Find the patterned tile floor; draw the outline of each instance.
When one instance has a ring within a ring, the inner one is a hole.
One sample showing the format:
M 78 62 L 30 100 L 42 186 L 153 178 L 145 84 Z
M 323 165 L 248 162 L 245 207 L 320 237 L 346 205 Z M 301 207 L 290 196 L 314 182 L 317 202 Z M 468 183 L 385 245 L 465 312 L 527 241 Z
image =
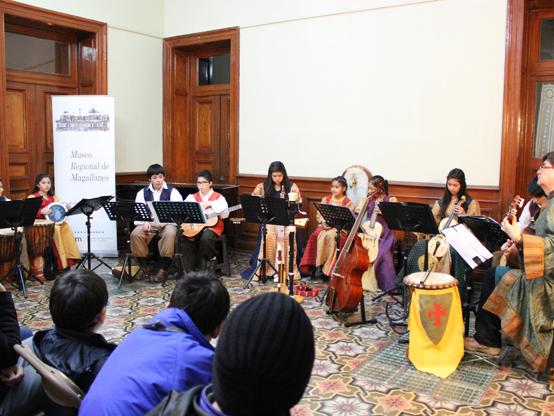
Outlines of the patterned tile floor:
M 321 305 L 316 300 L 306 300 L 303 305 L 315 328 L 317 353 L 311 380 L 302 401 L 293 410 L 293 415 L 323 415 L 346 416 L 383 415 L 496 415 L 511 416 L 554 415 L 554 386 L 538 382 L 513 348 L 505 348 L 502 360 L 505 364 L 497 370 L 492 370 L 482 363 L 482 372 L 491 371 L 492 382 L 479 391 L 480 399 L 463 402 L 460 395 L 447 398 L 448 394 L 425 394 L 424 384 L 431 376 L 411 370 L 419 374 L 421 381 L 408 388 L 397 382 L 385 383 L 383 378 L 370 371 L 363 371 L 379 353 L 397 341 L 399 336 L 390 328 L 384 315 L 385 303 L 391 299 L 384 299 L 380 302 L 366 301 L 366 309 L 378 320 L 377 324 L 347 328 L 325 313 Z M 144 282 L 127 283 L 119 290 L 116 281 L 104 267 L 97 270 L 107 281 L 110 294 L 107 319 L 101 332 L 109 340 L 119 342 L 135 327 L 141 325 L 166 305 L 174 284 L 171 280 L 165 286 Z M 41 286 L 31 282 L 27 299 L 19 293 L 15 295 L 20 322 L 35 330 L 51 327 L 51 322 L 48 307 L 48 294 L 52 283 Z M 255 285 L 253 289 L 244 290 L 237 274 L 245 266 L 246 256 L 232 255 L 233 278 L 224 278 L 234 306 L 255 294 L 271 290 L 271 284 Z M 398 354 L 398 367 L 406 366 L 405 360 Z M 449 390 L 455 383 L 446 384 Z M 323 284 L 315 284 L 324 290 Z M 445 389 L 437 389 L 431 391 L 440 392 Z

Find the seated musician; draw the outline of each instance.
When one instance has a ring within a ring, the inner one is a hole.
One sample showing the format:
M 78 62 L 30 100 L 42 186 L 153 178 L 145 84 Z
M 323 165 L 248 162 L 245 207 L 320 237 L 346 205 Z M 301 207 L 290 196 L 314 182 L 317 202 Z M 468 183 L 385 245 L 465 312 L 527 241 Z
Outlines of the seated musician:
M 136 257 L 140 267 L 146 269 L 146 259 L 149 253 L 149 243 L 155 235 L 159 236 L 158 246 L 160 257 L 160 268 L 154 278 L 155 281 L 160 282 L 165 281 L 168 276 L 168 270 L 171 264 L 174 253 L 175 239 L 177 230 L 176 225 L 172 224 L 151 222 L 143 222 L 135 221 L 136 226 L 133 230 L 130 237 L 130 243 L 132 254 Z M 136 193 L 135 203 L 146 203 L 152 201 L 183 201 L 182 197 L 178 190 L 165 182 L 165 169 L 159 164 L 152 164 L 148 168 L 146 173 L 150 184 Z M 134 277 L 138 279 L 142 276 L 142 271 Z
M 377 199 L 371 202 L 367 208 L 366 221 L 361 225 L 364 232 L 372 232 L 369 229 L 374 211 L 376 214 L 375 221 L 381 225 L 382 229 L 378 244 L 378 253 L 376 258 L 362 278 L 362 285 L 365 290 L 375 291 L 377 288 L 383 291 L 390 291 L 396 287 L 395 280 L 395 271 L 393 255 L 395 241 L 395 237 L 382 216 L 378 206 L 378 202 L 398 202 L 395 197 L 389 195 L 388 186 L 388 181 L 379 175 L 373 175 L 369 182 L 369 191 L 379 193 Z M 361 209 L 362 202 L 357 211 Z
M 502 248 L 507 251 L 514 244 L 519 252 L 520 268 L 498 267 L 492 268 L 484 277 L 478 311 L 476 316 L 474 337 L 465 339 L 465 349 L 499 356 L 501 347 L 501 330 L 510 337 L 515 346 L 519 347 L 522 354 L 532 368 L 538 372 L 550 371 L 551 382 L 553 369 L 547 364 L 553 343 L 554 331 L 554 253 L 552 249 L 554 245 L 554 152 L 550 152 L 543 157 L 541 166 L 538 170 L 538 183 L 548 197 L 548 203 L 539 215 L 533 226 L 534 234 L 524 233 L 513 216 L 504 219 L 502 223 L 503 228 L 510 238 Z
M 279 161 L 274 161 L 269 165 L 267 177 L 265 181 L 258 184 L 252 193 L 255 196 L 268 196 L 276 198 L 282 198 L 288 200 L 292 197 L 299 203 L 302 201 L 298 186 L 289 179 L 286 169 L 283 163 Z M 292 228 L 279 225 L 267 224 L 267 238 L 266 255 L 273 265 L 276 265 L 278 247 L 280 246 L 285 254 L 284 258 L 284 270 L 288 272 L 289 268 L 289 233 L 292 232 Z M 257 245 L 250 260 L 250 267 L 243 271 L 240 275 L 244 278 L 249 277 L 256 267 L 258 259 L 263 258 L 263 248 L 261 244 L 262 237 L 260 232 Z M 298 244 L 295 239 L 294 255 L 295 259 L 293 267 L 295 279 L 300 279 L 300 276 L 297 265 L 297 248 Z M 266 267 L 266 274 L 269 278 L 274 275 L 274 270 L 270 267 Z
M 197 270 L 206 270 L 209 263 L 217 257 L 217 244 L 224 231 L 224 223 L 220 218 L 215 225 L 211 227 L 204 227 L 196 236 L 189 238 L 185 237 L 182 241 L 183 245 L 184 263 L 186 272 Z M 199 202 L 201 205 L 206 216 L 220 215 L 226 212 L 228 205 L 224 196 L 213 190 L 213 183 L 211 171 L 204 170 L 197 173 L 196 177 L 197 181 L 198 192 L 191 194 L 186 197 L 185 202 Z
M 300 271 L 307 274 L 311 273 L 313 278 L 327 278 L 336 254 L 336 229 L 329 227 L 325 222 L 318 210 L 316 218 L 319 225 L 313 232 L 309 238 L 299 267 Z M 344 206 L 354 210 L 354 204 L 346 195 L 348 185 L 346 179 L 342 176 L 337 176 L 331 180 L 331 194 L 324 197 L 321 201 L 323 204 L 327 204 L 339 206 Z M 346 238 L 346 231 L 343 231 L 342 241 Z M 323 273 L 321 269 L 325 269 L 328 273 Z
M 57 268 L 59 271 L 67 269 L 80 261 L 81 257 L 80 252 L 70 225 L 67 222 L 55 225 L 53 240 L 53 251 L 56 258 Z M 51 209 L 47 206 L 54 202 L 59 202 L 58 198 L 54 193 L 52 179 L 47 173 L 42 173 L 37 175 L 32 193 L 28 198 L 37 197 L 42 197 L 42 201 L 36 218 L 39 220 L 45 220 L 47 215 L 51 213 Z M 44 279 L 44 261 L 43 257 L 34 257 L 31 261 L 31 273 L 39 279 Z M 32 242 L 27 243 L 32 244 Z
M 30 265 L 30 262 L 27 250 L 27 243 L 24 234 L 22 237 L 20 249 L 21 251 L 20 257 L 20 261 L 24 268 L 28 270 Z M 0 178 L 0 202 L 6 202 L 11 200 L 3 194 L 4 190 L 2 178 Z M 13 236 L 14 232 L 12 228 L 0 228 L 0 236 Z
M 538 177 L 535 176 L 528 185 L 527 192 L 531 197 L 524 207 L 518 220 L 519 225 L 521 230 L 525 230 L 529 226 L 533 225 L 539 215 L 541 210 L 547 205 L 549 200 L 544 191 L 538 184 Z
M 454 210 L 456 217 L 460 215 L 480 215 L 480 207 L 478 201 L 474 200 L 467 192 L 467 186 L 465 178 L 465 174 L 461 169 L 455 168 L 448 173 L 443 197 L 435 202 L 432 209 L 433 214 L 438 226 L 444 218 L 447 218 Z M 461 197 L 465 197 L 465 201 L 460 205 L 456 206 Z
M 438 226 L 452 214 L 453 221 L 456 221 L 459 215 L 480 215 L 480 208 L 479 203 L 468 194 L 465 174 L 461 169 L 455 168 L 448 173 L 447 180 L 442 198 L 436 201 L 432 208 L 433 215 Z M 428 257 L 428 269 L 452 275 L 457 278 L 459 282 L 458 286 L 462 299 L 465 299 L 466 288 L 465 285 L 465 274 L 467 266 L 461 257 L 454 250 L 450 249 L 441 259 L 434 257 L 431 252 Z M 424 240 L 419 240 L 409 252 L 407 270 L 405 275 L 424 270 L 424 261 L 427 245 Z M 461 201 L 462 197 L 465 197 L 465 201 Z M 401 271 L 399 278 L 403 275 Z

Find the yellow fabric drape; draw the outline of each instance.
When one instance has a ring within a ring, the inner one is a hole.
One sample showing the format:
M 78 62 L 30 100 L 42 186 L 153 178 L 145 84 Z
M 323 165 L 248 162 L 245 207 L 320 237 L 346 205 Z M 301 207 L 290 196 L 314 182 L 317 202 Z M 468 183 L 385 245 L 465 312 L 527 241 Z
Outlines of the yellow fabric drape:
M 436 290 L 414 289 L 412 293 L 408 327 L 410 331 L 409 348 L 409 359 L 418 370 L 430 373 L 445 378 L 455 371 L 464 353 L 463 331 L 464 330 L 459 292 L 456 287 Z

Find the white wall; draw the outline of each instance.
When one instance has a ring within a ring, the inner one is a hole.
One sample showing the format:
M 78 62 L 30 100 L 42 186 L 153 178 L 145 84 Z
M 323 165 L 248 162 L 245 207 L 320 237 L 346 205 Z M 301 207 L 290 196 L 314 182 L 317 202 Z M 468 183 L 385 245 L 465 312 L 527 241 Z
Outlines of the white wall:
M 231 1 L 219 0 L 191 1 L 165 0 L 165 34 L 170 36 L 237 25 L 241 27 L 240 86 L 240 141 L 239 172 L 263 174 L 271 160 L 282 159 L 293 176 L 331 177 L 342 171 L 348 164 L 361 163 L 394 181 L 441 182 L 452 166 L 464 169 L 471 184 L 497 186 L 499 181 L 506 16 L 506 0 L 438 0 L 434 1 L 382 0 L 319 0 L 301 1 L 285 0 L 269 4 L 253 0 Z
M 21 2 L 36 6 L 104 22 L 108 24 L 108 94 L 115 97 L 116 127 L 116 172 L 143 171 L 149 164 L 162 161 L 162 87 L 163 83 L 162 44 L 164 29 L 164 9 L 163 0 L 97 0 L 88 2 L 80 0 L 25 0 Z

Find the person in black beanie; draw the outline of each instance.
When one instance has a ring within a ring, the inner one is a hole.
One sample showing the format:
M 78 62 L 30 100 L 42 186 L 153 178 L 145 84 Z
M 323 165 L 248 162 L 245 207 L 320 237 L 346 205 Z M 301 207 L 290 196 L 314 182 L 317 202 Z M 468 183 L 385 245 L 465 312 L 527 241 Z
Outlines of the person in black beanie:
M 270 293 L 257 296 L 239 305 L 227 320 L 217 344 L 213 366 L 213 377 L 212 384 L 207 386 L 198 386 L 184 393 L 171 392 L 158 406 L 147 414 L 151 416 L 186 415 L 215 416 L 243 416 L 258 415 L 273 416 L 290 415 L 289 410 L 300 400 L 309 381 L 315 356 L 315 349 L 313 329 L 309 319 L 301 306 L 290 297 L 277 293 Z

